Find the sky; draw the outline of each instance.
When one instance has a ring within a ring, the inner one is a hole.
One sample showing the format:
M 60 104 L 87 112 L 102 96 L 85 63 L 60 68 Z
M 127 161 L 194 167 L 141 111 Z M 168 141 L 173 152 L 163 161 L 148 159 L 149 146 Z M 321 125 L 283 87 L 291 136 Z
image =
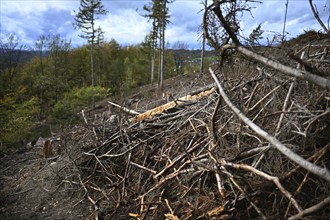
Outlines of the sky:
M 53 35 L 58 34 L 63 38 L 71 41 L 72 47 L 78 47 L 86 44 L 86 40 L 79 37 L 80 32 L 73 27 L 75 12 L 79 10 L 80 0 L 0 0 L 0 38 L 4 39 L 11 33 L 15 33 L 23 45 L 32 47 L 40 35 Z M 100 15 L 96 22 L 97 26 L 100 26 L 105 33 L 105 40 L 115 39 L 122 46 L 140 44 L 151 29 L 151 25 L 145 17 L 141 16 L 143 13 L 143 5 L 149 2 L 145 0 L 103 0 L 102 2 L 109 13 L 106 15 Z M 183 42 L 187 45 L 189 49 L 198 49 L 201 47 L 199 31 L 202 19 L 202 10 L 204 6 L 201 4 L 202 0 L 177 0 L 169 5 L 170 23 L 166 31 L 166 41 L 172 45 L 177 41 Z M 262 4 L 254 4 L 255 8 L 249 13 L 245 13 L 241 19 L 240 27 L 244 30 L 242 34 L 247 38 L 250 32 L 260 24 L 264 32 L 265 39 L 275 32 L 282 33 L 285 11 L 286 0 L 261 0 Z M 321 27 L 314 17 L 309 5 L 308 0 L 289 0 L 286 27 L 288 34 L 288 38 L 295 37 L 307 30 L 321 30 Z M 328 26 L 328 21 L 330 13 L 330 0 L 313 0 L 324 23 Z M 213 1 L 208 0 L 209 4 Z

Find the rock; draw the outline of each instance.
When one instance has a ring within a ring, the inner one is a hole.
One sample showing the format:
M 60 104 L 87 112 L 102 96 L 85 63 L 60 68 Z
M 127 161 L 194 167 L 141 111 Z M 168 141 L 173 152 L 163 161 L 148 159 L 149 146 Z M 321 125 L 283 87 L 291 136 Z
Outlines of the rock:
M 49 140 L 47 138 L 39 137 L 34 146 L 37 147 L 42 147 L 46 141 L 47 140 Z

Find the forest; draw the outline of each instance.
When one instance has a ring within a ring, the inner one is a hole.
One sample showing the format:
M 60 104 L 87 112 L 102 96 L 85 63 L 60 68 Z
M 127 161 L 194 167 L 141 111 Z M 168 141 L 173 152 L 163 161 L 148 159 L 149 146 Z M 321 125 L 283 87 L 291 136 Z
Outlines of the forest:
M 77 48 L 72 48 L 71 43 L 57 36 L 41 36 L 36 42 L 36 50 L 24 50 L 24 46 L 19 43 L 16 35 L 12 34 L 1 41 L 1 49 L 0 102 L 1 126 L 0 137 L 2 149 L 15 145 L 19 146 L 41 136 L 49 136 L 50 132 L 54 132 L 65 127 L 74 122 L 76 113 L 83 108 L 91 108 L 93 95 L 97 101 L 112 95 L 125 96 L 132 88 L 151 83 L 150 70 L 151 66 L 150 55 L 150 46 L 146 43 L 129 46 L 120 46 L 114 39 L 108 42 L 103 42 L 95 46 L 95 86 L 91 86 L 90 69 L 90 49 L 88 45 Z M 165 77 L 168 78 L 182 74 L 199 70 L 199 64 L 191 61 L 198 60 L 200 54 L 187 49 L 166 49 L 165 54 Z M 176 62 L 180 64 L 180 69 L 176 68 Z M 157 62 L 155 68 L 159 68 Z M 158 78 L 157 72 L 154 77 Z

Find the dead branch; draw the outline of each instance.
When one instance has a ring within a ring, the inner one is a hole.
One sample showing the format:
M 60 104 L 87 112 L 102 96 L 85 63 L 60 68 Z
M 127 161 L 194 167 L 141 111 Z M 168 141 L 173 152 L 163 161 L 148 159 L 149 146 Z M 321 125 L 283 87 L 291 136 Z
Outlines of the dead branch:
M 309 0 L 309 3 L 312 11 L 314 15 L 314 16 L 323 29 L 326 33 L 330 33 L 329 32 L 328 28 L 324 25 L 323 21 L 320 19 L 319 15 L 312 2 L 312 0 Z
M 233 47 L 239 52 L 246 56 L 266 65 L 272 68 L 290 76 L 293 76 L 297 78 L 306 80 L 323 88 L 330 92 L 330 80 L 317 75 L 313 74 L 308 71 L 301 71 L 291 67 L 282 64 L 269 58 L 265 57 L 254 52 L 246 48 L 242 45 L 226 20 L 222 13 L 221 8 L 218 1 L 214 0 L 214 5 L 216 5 L 212 10 L 218 18 L 221 24 L 232 40 L 233 41 L 233 45 L 225 45 L 220 48 L 220 51 L 226 50 L 228 48 Z M 210 44 L 213 45 L 215 44 L 211 38 L 207 38 Z
M 132 115 L 139 115 L 140 113 L 138 112 L 127 108 L 119 105 L 115 103 L 109 101 L 107 102 L 111 105 L 119 108 L 125 112 Z
M 251 166 L 243 164 L 239 164 L 229 163 L 223 160 L 221 160 L 220 164 L 238 169 L 242 169 L 253 173 L 266 179 L 273 182 L 278 188 L 288 199 L 295 207 L 298 211 L 301 211 L 302 209 L 298 204 L 291 194 L 284 188 L 280 182 L 278 177 L 271 176 Z
M 85 116 L 84 110 L 81 111 L 84 121 L 85 125 L 88 126 L 88 122 Z
M 322 168 L 306 160 L 288 148 L 284 145 L 278 140 L 274 137 L 270 135 L 265 131 L 258 126 L 245 116 L 230 100 L 224 91 L 224 90 L 218 79 L 211 68 L 209 70 L 219 89 L 219 91 L 221 95 L 226 103 L 240 119 L 259 135 L 268 141 L 277 149 L 288 158 L 307 170 L 316 175 L 330 182 L 330 173 L 327 168 Z
M 330 204 L 330 197 L 328 197 L 317 204 L 306 209 L 293 216 L 289 217 L 288 220 L 295 220 L 300 219 L 304 217 L 312 214 L 318 211 L 329 204 Z
M 269 58 L 267 58 L 263 56 L 251 51 L 244 47 L 240 45 L 236 46 L 237 51 L 241 52 L 243 54 L 272 68 L 288 75 L 293 76 L 299 79 L 304 79 L 325 89 L 330 92 L 330 80 L 329 80 L 325 78 L 311 73 L 307 71 L 302 71 L 282 64 Z

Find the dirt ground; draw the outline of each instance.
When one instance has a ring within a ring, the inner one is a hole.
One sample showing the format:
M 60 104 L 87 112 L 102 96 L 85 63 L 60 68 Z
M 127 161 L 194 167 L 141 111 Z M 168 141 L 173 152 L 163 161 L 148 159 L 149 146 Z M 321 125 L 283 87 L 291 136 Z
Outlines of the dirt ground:
M 15 152 L 1 155 L 0 164 L 1 175 L 0 178 L 0 219 L 74 219 L 81 218 L 86 219 L 86 213 L 84 210 L 84 194 L 79 190 L 76 191 L 74 184 L 65 182 L 65 176 L 61 176 L 65 169 L 71 167 L 69 158 L 58 158 L 56 162 L 47 161 L 47 163 L 39 157 L 40 147 L 29 148 L 25 148 Z M 74 170 L 69 173 L 74 176 Z

